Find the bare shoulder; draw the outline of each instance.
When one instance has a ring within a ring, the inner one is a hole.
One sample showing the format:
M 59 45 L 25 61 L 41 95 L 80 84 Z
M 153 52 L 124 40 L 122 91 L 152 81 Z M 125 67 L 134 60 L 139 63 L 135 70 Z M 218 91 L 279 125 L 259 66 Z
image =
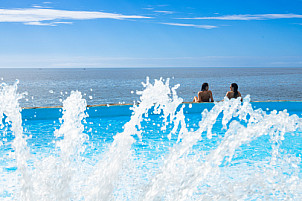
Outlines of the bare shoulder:
M 228 91 L 226 94 L 226 95 L 229 99 L 231 95 L 231 91 Z

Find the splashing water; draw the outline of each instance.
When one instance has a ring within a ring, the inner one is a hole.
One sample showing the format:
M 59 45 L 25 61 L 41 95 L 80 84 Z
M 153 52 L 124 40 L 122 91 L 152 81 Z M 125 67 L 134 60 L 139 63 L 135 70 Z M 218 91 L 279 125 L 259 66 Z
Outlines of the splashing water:
M 75 199 L 79 196 L 77 192 L 80 190 L 79 181 L 76 182 L 78 174 L 81 168 L 81 154 L 85 149 L 84 141 L 88 140 L 88 135 L 83 134 L 84 126 L 81 121 L 88 116 L 85 114 L 86 106 L 86 100 L 82 99 L 81 93 L 77 91 L 72 91 L 70 96 L 63 102 L 63 116 L 61 120 L 63 122 L 60 128 L 54 132 L 55 137 L 60 139 L 56 141 L 57 157 L 51 156 L 47 157 L 44 159 L 35 163 L 36 168 L 34 172 L 35 183 L 33 191 L 35 192 L 35 200 L 66 200 Z
M 290 115 L 287 111 L 275 111 L 269 112 L 258 109 L 254 110 L 250 102 L 249 96 L 245 97 L 243 101 L 233 99 L 215 103 L 212 109 L 204 109 L 201 114 L 190 117 L 185 112 L 185 106 L 177 95 L 176 91 L 179 86 L 169 87 L 169 80 L 155 80 L 153 85 L 147 77 L 146 83 L 142 83 L 145 89 L 136 93 L 141 96 L 139 105 L 133 105 L 130 120 L 125 123 L 121 132 L 116 132 L 113 141 L 103 146 L 100 154 L 92 153 L 96 159 L 94 163 L 90 156 L 94 146 L 92 140 L 85 129 L 87 125 L 88 115 L 86 111 L 87 104 L 79 91 L 71 92 L 69 97 L 63 103 L 63 115 L 60 121 L 60 127 L 53 132 L 53 146 L 48 146 L 42 154 L 34 152 L 28 142 L 31 138 L 23 133 L 21 110 L 18 101 L 22 98 L 22 94 L 17 93 L 17 82 L 11 86 L 2 83 L 0 90 L 0 98 L 1 134 L 3 141 L 1 145 L 2 161 L 1 183 L 0 194 L 1 199 L 14 200 L 253 200 L 257 199 L 264 200 L 302 200 L 301 165 L 301 155 L 287 153 L 282 143 L 287 139 L 299 134 L 302 129 L 302 121 L 297 114 Z
M 7 85 L 4 83 L 1 84 L 0 93 L 0 100 L 1 98 L 0 107 L 1 127 L 10 126 L 15 138 L 11 144 L 13 148 L 14 152 L 11 153 L 11 157 L 15 159 L 17 168 L 16 174 L 10 176 L 12 177 L 16 177 L 17 183 L 20 190 L 15 192 L 20 199 L 25 200 L 33 200 L 33 195 L 31 190 L 32 188 L 32 183 L 31 172 L 27 162 L 28 158 L 29 160 L 30 154 L 27 145 L 26 138 L 23 134 L 22 122 L 21 113 L 21 109 L 18 101 L 22 98 L 22 94 L 17 94 L 17 88 L 18 80 L 11 86 Z

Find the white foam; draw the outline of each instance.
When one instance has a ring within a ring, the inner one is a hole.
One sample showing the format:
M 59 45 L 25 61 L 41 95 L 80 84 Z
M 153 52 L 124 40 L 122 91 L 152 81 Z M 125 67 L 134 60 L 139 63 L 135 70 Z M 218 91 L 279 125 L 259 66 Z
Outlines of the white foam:
M 194 122 L 196 129 L 188 129 L 188 123 L 184 114 L 183 100 L 177 96 L 176 90 L 180 86 L 169 87 L 169 80 L 157 79 L 152 85 L 147 77 L 146 83 L 142 83 L 145 90 L 136 92 L 140 97 L 139 105 L 133 105 L 131 118 L 123 127 L 123 131 L 115 135 L 113 141 L 98 158 L 96 164 L 91 164 L 84 159 L 83 153 L 89 143 L 88 135 L 84 133 L 84 123 L 87 116 L 85 112 L 87 104 L 79 91 L 71 92 L 69 97 L 63 101 L 63 115 L 60 121 L 61 127 L 53 133 L 56 137 L 54 151 L 41 158 L 36 158 L 29 153 L 29 149 L 23 132 L 20 106 L 18 102 L 22 95 L 17 93 L 17 83 L 11 86 L 2 84 L 0 90 L 0 118 L 6 121 L 1 125 L 3 129 L 11 129 L 15 136 L 12 146 L 15 151 L 11 155 L 14 160 L 8 160 L 9 164 L 17 167 L 17 171 L 1 172 L 1 179 L 8 185 L 0 187 L 0 197 L 9 200 L 257 200 L 301 200 L 302 193 L 301 170 L 301 156 L 295 156 L 284 153 L 280 147 L 287 133 L 292 133 L 302 130 L 302 120 L 296 115 L 289 115 L 287 111 L 264 111 L 260 109 L 254 110 L 247 95 L 242 102 L 238 99 L 230 99 L 225 98 L 223 102 L 216 102 L 212 109 L 201 111 L 201 119 L 199 123 Z M 165 143 L 163 139 L 167 137 L 173 146 L 158 159 L 147 160 L 143 157 L 137 158 L 132 147 L 134 143 L 144 143 L 143 132 L 148 129 L 148 125 L 161 128 L 156 130 L 161 138 L 156 139 L 163 142 L 154 145 L 154 151 L 160 152 L 161 148 Z M 267 141 L 270 156 L 260 160 L 241 159 L 234 163 L 237 151 L 260 138 Z M 209 150 L 193 147 L 203 142 L 211 142 L 219 137 L 218 144 Z M 150 122 L 150 114 L 155 114 L 159 121 L 141 126 L 145 122 Z M 223 135 L 216 134 L 213 129 L 218 123 L 223 130 Z M 149 168 L 144 169 L 142 164 Z M 6 143 L 4 139 L 2 146 Z

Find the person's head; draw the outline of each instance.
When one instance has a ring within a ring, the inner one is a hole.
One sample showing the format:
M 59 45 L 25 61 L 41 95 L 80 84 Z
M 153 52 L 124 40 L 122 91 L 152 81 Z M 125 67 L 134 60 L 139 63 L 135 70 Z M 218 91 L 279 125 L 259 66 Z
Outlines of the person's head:
M 201 89 L 201 91 L 207 91 L 209 87 L 208 83 L 203 83 Z
M 238 85 L 236 83 L 232 83 L 230 87 L 231 91 L 235 92 L 234 93 L 234 94 L 235 99 L 238 95 Z

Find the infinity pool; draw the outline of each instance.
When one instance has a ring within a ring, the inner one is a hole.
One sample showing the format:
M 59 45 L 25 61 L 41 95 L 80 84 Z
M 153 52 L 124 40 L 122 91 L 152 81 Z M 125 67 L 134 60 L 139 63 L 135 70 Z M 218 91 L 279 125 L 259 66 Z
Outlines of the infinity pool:
M 63 103 L 63 108 L 44 108 L 20 110 L 18 103 L 20 96 L 12 86 L 3 87 L 0 95 L 2 99 L 1 108 L 2 120 L 0 153 L 1 177 L 0 198 L 10 200 L 257 200 L 302 200 L 301 152 L 302 148 L 302 102 L 250 102 L 248 96 L 242 101 L 234 99 L 216 103 L 182 104 L 182 99 L 177 96 L 175 87 L 170 87 L 169 83 L 158 80 L 153 84 L 146 82 L 144 91 L 138 93 L 141 97 L 140 105 L 133 105 L 88 107 L 80 92 L 73 92 Z

